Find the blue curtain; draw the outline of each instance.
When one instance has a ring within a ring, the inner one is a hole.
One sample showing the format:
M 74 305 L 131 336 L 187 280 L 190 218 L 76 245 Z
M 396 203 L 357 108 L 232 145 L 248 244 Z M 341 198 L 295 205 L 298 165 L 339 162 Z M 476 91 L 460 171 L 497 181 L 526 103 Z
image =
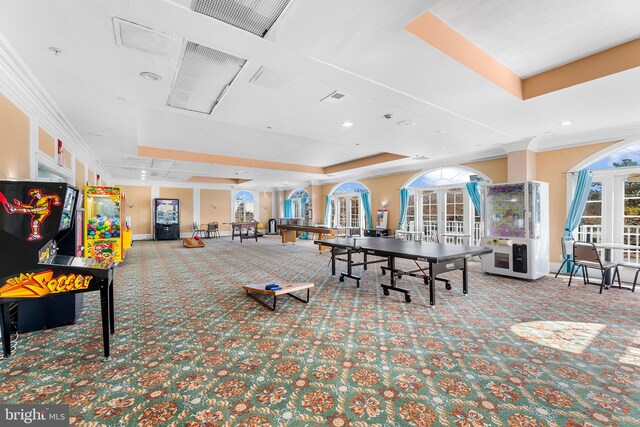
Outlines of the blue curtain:
M 290 199 L 285 199 L 284 202 L 284 217 L 287 218 L 291 218 L 293 217 L 292 212 L 292 200 Z
M 409 197 L 409 189 L 403 187 L 400 191 L 400 220 L 398 225 L 398 229 L 403 230 L 406 219 Z
M 360 195 L 363 211 L 365 219 L 365 229 L 371 229 L 371 196 L 369 192 L 361 192 Z
M 477 181 L 472 181 L 467 183 L 466 184 L 466 188 L 470 196 L 472 202 L 475 208 L 477 214 L 480 215 L 481 213 L 481 199 Z
M 327 195 L 325 197 L 325 206 L 324 221 L 324 225 L 329 227 L 330 223 L 330 212 L 331 196 Z
M 578 226 L 581 220 L 586 204 L 591 187 L 592 179 L 591 170 L 584 169 L 579 172 L 573 199 L 570 206 L 564 228 L 564 237 L 572 237 L 573 232 Z

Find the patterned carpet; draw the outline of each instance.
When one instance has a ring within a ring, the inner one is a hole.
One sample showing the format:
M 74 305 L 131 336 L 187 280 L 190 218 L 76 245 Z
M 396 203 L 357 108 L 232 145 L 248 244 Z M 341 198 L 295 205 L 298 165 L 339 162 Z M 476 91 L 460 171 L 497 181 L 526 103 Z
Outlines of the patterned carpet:
M 116 274 L 116 334 L 113 339 L 114 361 L 103 363 L 98 294 L 87 294 L 83 314 L 76 325 L 19 336 L 14 357 L 0 362 L 0 399 L 6 403 L 69 403 L 74 425 L 297 426 L 447 426 L 470 427 L 495 426 L 640 426 L 640 294 L 614 288 L 599 296 L 597 288 L 579 283 L 567 289 L 566 280 L 546 278 L 533 283 L 483 275 L 474 262 L 470 276 L 470 295 L 462 296 L 459 273 L 451 273 L 455 288 L 447 292 L 439 282 L 437 308 L 429 308 L 427 291 L 419 279 L 403 278 L 399 283 L 412 289 L 413 302 L 407 305 L 399 294 L 384 297 L 379 284 L 389 279 L 374 268 L 365 273 L 361 289 L 330 276 L 329 254 L 320 255 L 310 241 L 282 247 L 277 237 L 264 237 L 258 241 L 233 242 L 226 238 L 207 240 L 205 249 L 185 249 L 180 242 L 136 242 Z M 240 285 L 252 282 L 293 282 L 315 282 L 309 305 L 284 296 L 273 313 L 245 295 Z

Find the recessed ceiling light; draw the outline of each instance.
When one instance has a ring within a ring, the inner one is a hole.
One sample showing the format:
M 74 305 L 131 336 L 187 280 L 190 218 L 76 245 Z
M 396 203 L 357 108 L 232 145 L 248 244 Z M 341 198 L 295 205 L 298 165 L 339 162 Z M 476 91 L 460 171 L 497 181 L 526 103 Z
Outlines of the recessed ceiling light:
M 397 123 L 398 126 L 403 127 L 411 127 L 416 125 L 416 122 L 411 120 L 402 120 Z
M 344 127 L 352 127 L 354 123 L 347 121 L 344 122 L 343 121 L 341 125 Z
M 144 174 L 146 173 L 146 170 L 141 170 L 141 173 Z
M 162 79 L 161 76 L 151 72 L 141 72 L 140 75 L 142 78 L 151 81 L 158 81 Z
M 440 129 L 436 130 L 435 129 L 434 133 L 440 134 L 447 133 L 444 130 Z
M 284 181 L 284 184 L 287 184 L 288 182 L 289 181 Z
M 147 178 L 145 176 L 141 176 L 141 180 L 145 180 Z
M 475 147 L 481 147 L 484 145 L 482 144 L 475 144 Z
M 443 147 L 440 149 L 444 150 L 448 150 L 451 148 L 449 147 Z
M 49 50 L 53 55 L 58 56 L 62 54 L 63 52 L 62 50 L 56 47 L 49 47 Z
M 572 123 L 574 122 L 566 120 L 568 121 L 563 121 L 559 123 L 559 125 L 564 126 L 568 126 L 574 124 Z

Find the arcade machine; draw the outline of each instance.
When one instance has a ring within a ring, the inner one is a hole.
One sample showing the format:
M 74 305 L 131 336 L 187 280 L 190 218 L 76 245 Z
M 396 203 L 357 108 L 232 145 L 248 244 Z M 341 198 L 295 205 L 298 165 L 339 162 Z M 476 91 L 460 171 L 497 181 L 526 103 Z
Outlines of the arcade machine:
M 155 210 L 154 215 L 154 240 L 177 240 L 180 236 L 179 213 L 179 199 L 168 199 L 156 198 L 154 201 L 154 206 Z
M 7 358 L 11 353 L 11 331 L 19 330 L 22 323 L 38 324 L 43 328 L 63 325 L 70 318 L 75 320 L 75 308 L 60 311 L 60 308 L 73 301 L 77 294 L 100 290 L 104 351 L 105 359 L 109 357 L 109 337 L 114 332 L 113 287 L 113 262 L 109 260 L 100 261 L 76 256 L 75 250 L 63 249 L 57 245 L 73 230 L 76 219 L 77 189 L 64 183 L 0 181 L 0 254 L 0 258 L 12 261 L 0 263 L 0 325 L 2 333 L 3 354 Z
M 123 261 L 127 250 L 131 244 L 131 232 L 122 221 L 125 216 L 125 197 L 124 188 L 118 187 L 86 186 L 84 195 L 85 215 L 85 257 L 100 260 L 112 259 L 116 263 Z

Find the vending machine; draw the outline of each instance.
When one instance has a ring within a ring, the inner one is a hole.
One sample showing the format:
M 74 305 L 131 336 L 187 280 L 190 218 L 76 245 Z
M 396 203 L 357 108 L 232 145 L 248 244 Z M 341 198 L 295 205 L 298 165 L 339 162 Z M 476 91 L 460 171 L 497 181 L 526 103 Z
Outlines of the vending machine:
M 482 268 L 484 272 L 532 280 L 542 277 L 549 272 L 549 196 L 548 183 L 532 181 L 518 183 L 489 185 L 484 188 L 485 192 L 483 215 L 485 230 L 481 245 L 493 248 L 493 253 L 482 256 Z
M 131 245 L 131 230 L 127 228 L 124 221 L 126 203 L 124 189 L 120 187 L 86 186 L 84 196 L 84 205 L 85 219 L 84 224 L 85 246 L 85 257 L 100 260 L 111 259 L 116 263 L 124 260 L 126 251 Z
M 170 199 L 156 198 L 154 201 L 154 240 L 175 240 L 179 239 L 180 235 L 179 208 L 179 199 Z

